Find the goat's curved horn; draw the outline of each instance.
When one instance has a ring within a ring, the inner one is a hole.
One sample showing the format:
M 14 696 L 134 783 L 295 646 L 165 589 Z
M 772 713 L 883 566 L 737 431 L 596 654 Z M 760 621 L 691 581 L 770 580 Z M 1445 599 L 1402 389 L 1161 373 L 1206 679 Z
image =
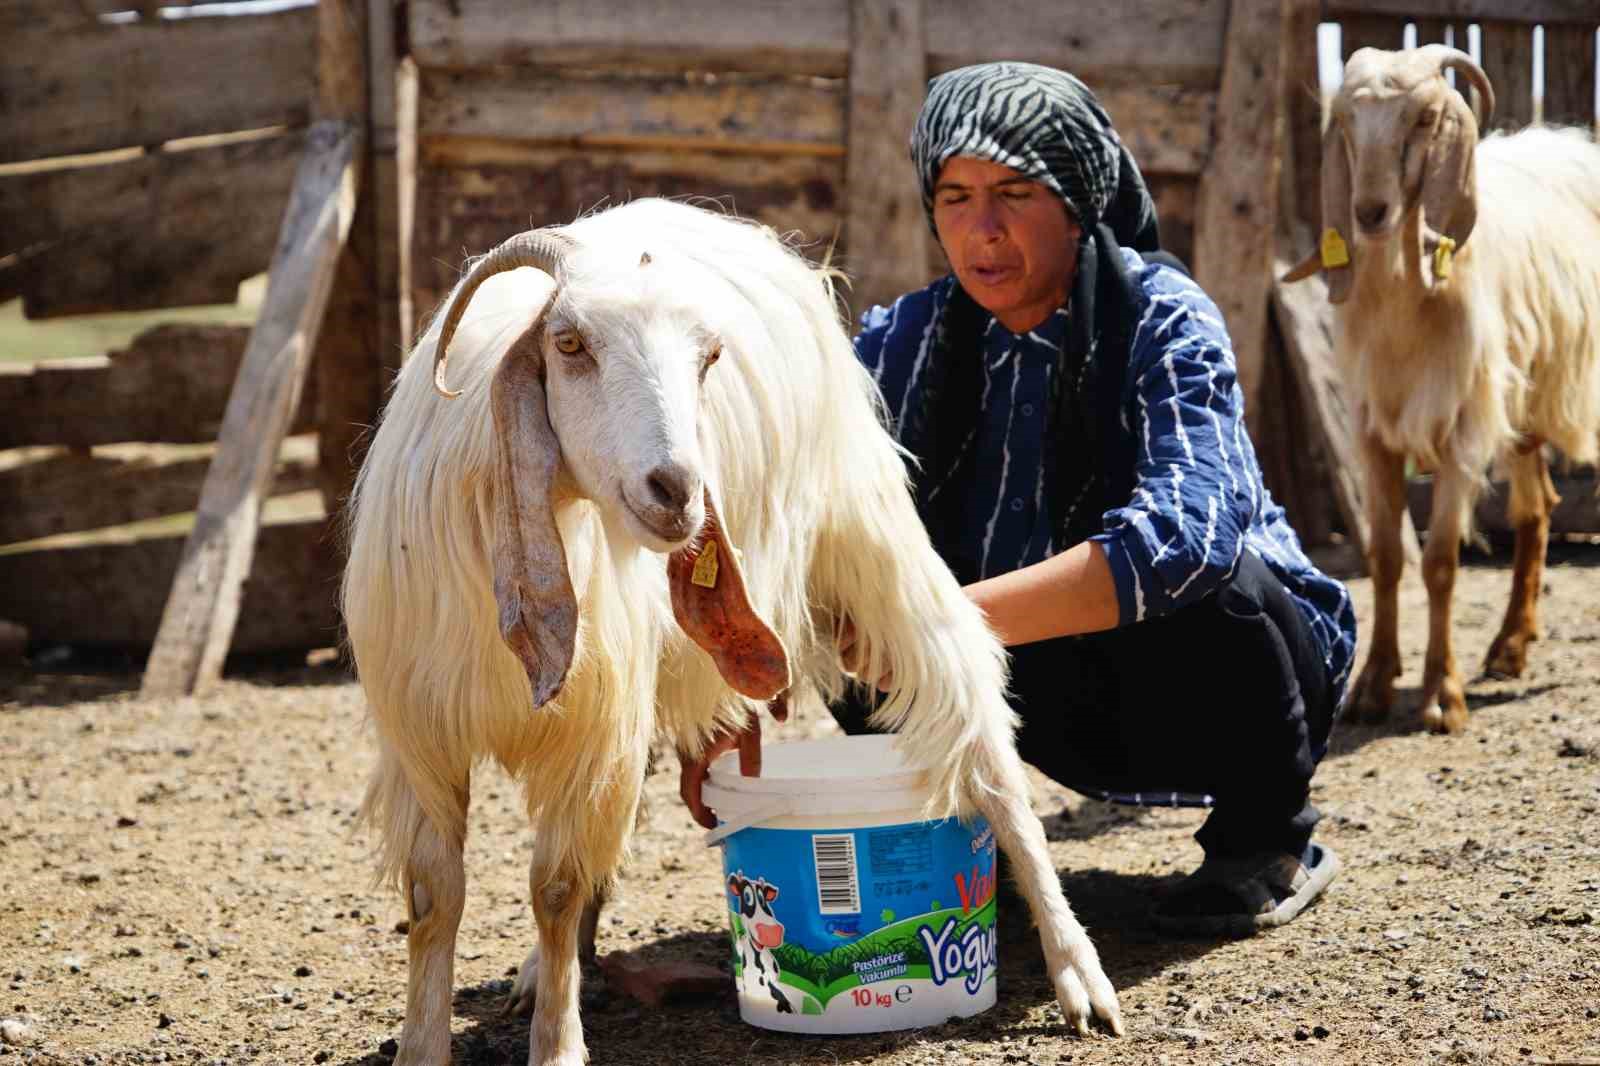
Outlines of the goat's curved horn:
M 1496 104 L 1494 90 L 1484 70 L 1468 53 L 1446 45 L 1438 44 L 1426 46 L 1423 50 L 1438 62 L 1441 77 L 1445 71 L 1453 69 L 1463 74 L 1478 91 L 1481 110 L 1474 108 L 1480 132 L 1486 132 L 1494 114 Z
M 507 239 L 474 264 L 465 280 L 459 287 L 447 308 L 434 353 L 434 382 L 436 390 L 447 399 L 461 395 L 460 390 L 450 390 L 445 383 L 448 347 L 474 293 L 489 278 L 499 273 L 524 266 L 530 266 L 553 275 L 573 245 L 572 239 L 557 231 L 543 229 L 523 232 Z

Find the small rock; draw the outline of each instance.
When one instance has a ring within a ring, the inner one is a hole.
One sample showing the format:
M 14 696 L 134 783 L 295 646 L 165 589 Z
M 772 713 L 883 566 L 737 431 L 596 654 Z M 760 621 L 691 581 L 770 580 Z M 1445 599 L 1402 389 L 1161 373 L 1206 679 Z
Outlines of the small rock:
M 1315 1025 L 1312 1030 L 1312 1034 L 1316 1039 L 1321 1040 L 1328 1038 L 1331 1034 L 1329 1029 L 1321 1025 Z
M 1593 749 L 1589 746 L 1581 744 L 1572 738 L 1568 737 L 1563 739 L 1561 746 L 1556 753 L 1558 757 L 1569 758 L 1587 757 L 1592 754 Z
M 1486 979 L 1489 973 L 1483 968 L 1475 966 L 1467 966 L 1462 969 L 1462 973 L 1467 977 L 1480 980 Z
M 407 935 L 410 929 L 410 924 L 408 919 L 403 919 L 395 923 L 393 930 L 396 934 Z
M 1296 1041 L 1305 1041 L 1309 1039 L 1311 1035 L 1310 1031 L 1303 1026 L 1297 1026 L 1292 1035 Z
M 1485 1004 L 1482 1014 L 1483 1021 L 1488 1022 L 1498 1022 L 1506 1020 L 1507 1016 L 1505 1012 L 1491 1004 Z
M 333 1055 L 326 1049 L 321 1049 L 313 1057 L 313 1063 L 320 1064 L 327 1062 Z
M 5 620 L 0 620 L 0 664 L 19 663 L 24 659 L 29 639 L 29 631 L 22 625 Z
M 73 956 L 68 956 L 63 958 L 62 963 L 71 973 L 79 973 L 83 972 L 83 963 L 80 958 Z
M 385 1040 L 379 1045 L 378 1052 L 381 1055 L 392 1059 L 398 1053 L 398 1044 L 395 1039 L 391 1038 Z
M 313 972 L 309 966 L 303 964 L 296 967 L 294 971 L 294 976 L 303 978 L 311 976 Z
M 1396 942 L 1405 940 L 1410 937 L 1411 931 L 1407 929 L 1397 927 L 1383 931 L 1383 937 L 1387 940 Z
M 117 828 L 130 828 L 138 825 L 137 819 L 127 815 L 119 815 L 116 821 Z
M 14 1019 L 0 1020 L 0 1044 L 7 1045 L 20 1045 L 31 1041 L 33 1033 L 30 1027 L 21 1021 Z
M 164 1012 L 160 1012 L 158 1016 L 157 1029 L 166 1029 L 170 1027 L 174 1024 L 174 1020 Z
M 684 961 L 671 961 L 648 965 L 627 952 L 613 952 L 598 960 L 599 967 L 610 982 L 627 995 L 650 1007 L 679 1002 L 700 1002 L 717 998 L 726 993 L 730 986 L 727 974 L 718 968 L 707 964 Z

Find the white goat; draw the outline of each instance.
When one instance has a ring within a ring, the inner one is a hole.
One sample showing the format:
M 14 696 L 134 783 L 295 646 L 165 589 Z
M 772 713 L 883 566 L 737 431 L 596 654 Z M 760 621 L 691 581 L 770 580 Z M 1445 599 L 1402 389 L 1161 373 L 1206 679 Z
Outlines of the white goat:
M 1542 449 L 1551 444 L 1576 463 L 1594 460 L 1600 440 L 1600 149 L 1584 131 L 1535 128 L 1478 142 L 1476 116 L 1443 76 L 1454 68 L 1476 87 L 1492 115 L 1493 91 L 1482 70 L 1464 53 L 1438 45 L 1400 52 L 1360 49 L 1349 58 L 1322 145 L 1323 246 L 1285 277 L 1293 281 L 1324 269 L 1334 310 L 1335 348 L 1362 437 L 1376 609 L 1371 651 L 1350 696 L 1356 715 L 1386 717 L 1400 667 L 1397 634 L 1397 588 L 1404 561 L 1399 537 L 1407 456 L 1437 471 L 1422 573 L 1431 603 L 1421 708 L 1425 726 L 1454 734 L 1464 729 L 1468 712 L 1450 635 L 1451 598 L 1462 540 L 1491 462 L 1498 462 L 1510 479 L 1509 513 L 1517 534 L 1512 593 L 1500 631 L 1487 654 L 1486 671 L 1516 677 L 1525 668 L 1528 642 L 1538 638 L 1537 607 L 1551 509 L 1558 501 Z
M 849 619 L 865 648 L 864 677 L 892 673 L 894 687 L 874 721 L 896 731 L 909 758 L 935 769 L 931 817 L 980 810 L 990 821 L 1040 928 L 1045 959 L 1067 1022 L 1084 1033 L 1092 1016 L 1121 1032 L 1116 995 L 1061 891 L 1012 741 L 1003 650 L 931 546 L 909 496 L 903 457 L 883 426 L 880 400 L 840 324 L 827 279 L 765 228 L 678 203 L 644 199 L 558 228 L 518 235 L 474 265 L 404 367 L 353 494 L 343 611 L 381 749 L 363 811 L 383 836 L 382 870 L 402 888 L 410 911 L 408 1001 L 399 1062 L 447 1063 L 453 950 L 464 899 L 463 839 L 473 763 L 491 756 L 523 783 L 536 836 L 529 883 L 540 940 L 530 1062 L 573 1064 L 585 1059 L 577 996 L 579 938 L 592 942 L 594 912 L 624 859 L 655 729 L 692 754 L 781 690 L 837 697 L 843 684 L 835 638 Z M 461 398 L 443 400 L 446 347 Z M 713 554 L 722 576 L 703 581 Z

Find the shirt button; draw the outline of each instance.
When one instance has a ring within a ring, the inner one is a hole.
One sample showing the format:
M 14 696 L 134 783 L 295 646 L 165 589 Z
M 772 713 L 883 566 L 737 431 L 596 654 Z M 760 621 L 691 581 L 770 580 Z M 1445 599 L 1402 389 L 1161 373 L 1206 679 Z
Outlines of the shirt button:
M 1024 501 L 1020 498 L 1013 498 L 1010 502 L 1010 509 L 1014 512 L 1021 512 L 1025 506 Z
M 1034 412 L 1034 406 L 1031 402 L 1022 404 L 1020 409 L 1022 414 L 1025 416 L 1031 416 Z

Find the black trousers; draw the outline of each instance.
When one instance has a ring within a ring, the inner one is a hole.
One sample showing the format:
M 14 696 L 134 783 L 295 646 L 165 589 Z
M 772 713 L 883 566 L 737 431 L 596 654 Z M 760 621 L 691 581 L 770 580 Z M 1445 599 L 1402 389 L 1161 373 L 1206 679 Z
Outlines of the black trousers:
M 1209 856 L 1226 857 L 1273 849 L 1300 854 L 1320 816 L 1308 797 L 1311 778 L 1325 750 L 1337 703 L 1326 668 L 1303 616 L 1279 581 L 1254 553 L 1246 551 L 1231 581 L 1202 600 L 1166 616 L 1096 634 L 1045 641 L 1012 648 L 1012 705 L 1022 719 L 1017 741 L 1022 758 L 1062 785 L 1092 794 L 1204 794 L 1215 798 L 1212 813 L 1195 836 Z M 870 701 L 854 697 L 831 708 L 847 733 L 865 732 Z

